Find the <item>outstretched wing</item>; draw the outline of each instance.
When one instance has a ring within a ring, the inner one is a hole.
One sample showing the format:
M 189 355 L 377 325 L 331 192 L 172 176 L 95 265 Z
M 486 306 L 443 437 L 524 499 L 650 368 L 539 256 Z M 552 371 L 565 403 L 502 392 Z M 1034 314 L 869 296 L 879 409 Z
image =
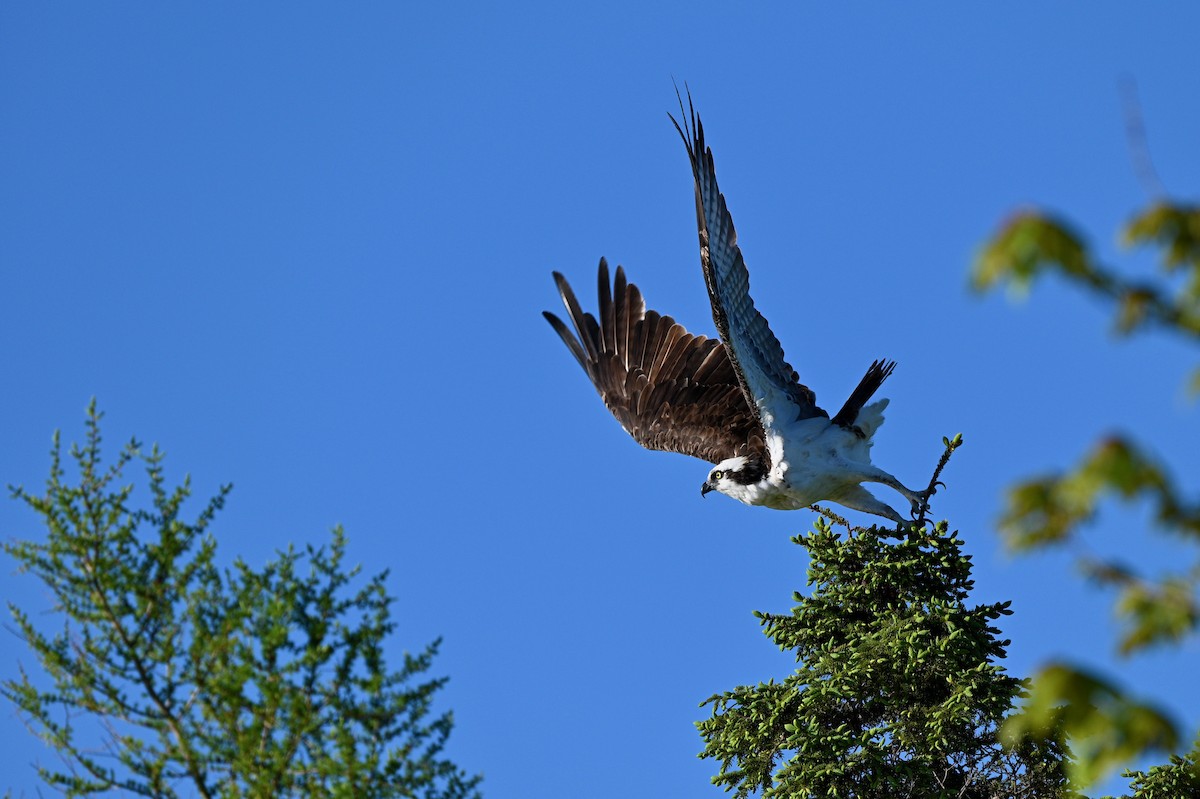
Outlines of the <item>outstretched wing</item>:
M 739 455 L 766 456 L 759 416 L 748 405 L 724 346 L 717 340 L 690 334 L 670 317 L 647 310 L 639 288 L 627 282 L 622 267 L 617 267 L 614 286 L 610 284 L 607 262 L 602 258 L 599 265 L 599 319 L 583 312 L 567 280 L 557 272 L 553 274 L 575 334 L 554 313 L 543 313 L 592 381 L 605 404 L 629 434 L 644 447 L 689 455 L 714 463 Z
M 689 93 L 689 108 L 683 119 L 686 129 L 670 116 L 685 144 L 693 170 L 701 260 L 716 325 L 749 404 L 761 413 L 764 427 L 769 430 L 776 421 L 829 416 L 816 404 L 815 394 L 800 382 L 795 370 L 785 361 L 783 349 L 750 297 L 748 272 L 738 245 L 733 222 L 716 180 L 712 152 L 705 144 L 703 128 L 692 106 Z

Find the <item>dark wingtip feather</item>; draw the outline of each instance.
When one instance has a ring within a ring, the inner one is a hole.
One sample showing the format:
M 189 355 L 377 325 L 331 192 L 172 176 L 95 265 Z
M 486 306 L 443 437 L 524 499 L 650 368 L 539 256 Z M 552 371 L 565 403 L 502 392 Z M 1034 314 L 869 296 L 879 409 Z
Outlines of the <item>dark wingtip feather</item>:
M 613 290 L 615 317 L 615 337 L 616 351 L 621 358 L 624 366 L 628 368 L 628 353 L 630 320 L 629 309 L 629 295 L 624 271 L 619 264 L 615 274 Z
M 543 311 L 543 315 L 560 337 L 582 368 L 587 372 L 587 361 L 586 354 L 576 338 L 562 320 L 549 311 Z
M 702 150 L 703 136 L 699 123 L 699 119 L 695 111 L 690 89 L 685 80 L 685 89 L 688 99 L 687 109 L 685 109 L 677 82 L 675 88 L 680 110 L 680 116 L 683 121 L 683 125 L 668 111 L 668 116 L 684 143 L 695 172 L 698 168 L 698 156 Z
M 595 359 L 598 355 L 598 342 L 591 333 L 588 322 L 588 315 L 584 313 L 569 283 L 563 275 L 556 271 L 552 273 L 561 298 L 580 340 L 590 359 Z
M 598 297 L 598 320 L 600 327 L 600 334 L 599 341 L 602 352 L 614 352 L 616 348 L 615 330 L 616 326 L 612 289 L 607 261 L 602 257 L 599 264 L 597 285 Z

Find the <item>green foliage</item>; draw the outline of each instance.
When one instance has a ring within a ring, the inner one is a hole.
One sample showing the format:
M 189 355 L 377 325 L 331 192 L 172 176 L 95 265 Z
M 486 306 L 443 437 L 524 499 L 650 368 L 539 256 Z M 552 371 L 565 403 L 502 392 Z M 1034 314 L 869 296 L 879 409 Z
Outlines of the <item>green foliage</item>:
M 1132 778 L 1131 785 L 1135 799 L 1184 799 L 1200 796 L 1200 740 L 1186 756 L 1171 755 L 1168 764 L 1155 766 L 1146 771 L 1126 771 L 1125 776 Z
M 1000 526 L 1011 549 L 1022 551 L 1069 541 L 1080 553 L 1080 567 L 1093 579 L 1116 588 L 1115 611 L 1122 625 L 1118 651 L 1128 655 L 1151 646 L 1175 643 L 1196 633 L 1200 617 L 1200 503 L 1178 487 L 1169 470 L 1135 442 L 1123 437 L 1107 437 L 1070 470 L 1020 482 L 1010 489 Z M 1047 270 L 1109 301 L 1115 308 L 1116 331 L 1124 336 L 1151 325 L 1175 333 L 1191 343 L 1200 343 L 1200 206 L 1157 203 L 1131 220 L 1121 235 L 1126 245 L 1159 248 L 1163 275 L 1157 280 L 1126 277 L 1099 262 L 1069 226 L 1042 213 L 1025 212 L 1008 221 L 986 246 L 975 265 L 972 281 L 983 290 L 1004 283 L 1024 289 Z M 1179 732 L 1162 713 L 1124 694 L 1109 682 L 1069 664 L 1051 664 L 1034 679 L 1029 705 L 1005 730 L 1015 740 L 1041 740 L 1052 734 L 1071 739 L 1075 756 L 1071 774 L 1083 787 L 1149 750 L 1175 747 Z M 1104 499 L 1143 503 L 1151 509 L 1153 528 L 1194 548 L 1177 569 L 1150 578 L 1128 564 L 1090 556 L 1082 539 L 1082 528 L 1096 517 Z M 1194 753 L 1147 772 L 1127 772 L 1137 799 L 1200 795 L 1197 791 L 1170 792 L 1200 780 Z M 1199 369 L 1190 377 L 1191 390 L 1200 391 Z
M 1042 668 L 1033 680 L 1022 712 L 1009 718 L 1001 729 L 1001 739 L 1014 746 L 1026 739 L 1042 740 L 1053 737 L 1062 729 L 1071 730 L 1073 760 L 1067 766 L 1074 783 L 1085 785 L 1094 783 L 1114 764 L 1126 762 L 1148 748 L 1173 748 L 1176 744 L 1175 731 L 1170 721 L 1154 707 L 1133 701 L 1104 679 L 1068 664 L 1052 663 Z
M 1105 439 L 1073 469 L 1063 474 L 1024 481 L 1010 489 L 1006 510 L 1000 525 L 1010 548 L 1019 552 L 1074 537 L 1082 524 L 1095 518 L 1101 500 L 1109 496 L 1127 502 L 1143 500 L 1148 503 L 1159 528 L 1193 541 L 1200 541 L 1200 505 L 1186 505 L 1165 469 L 1133 443 L 1117 436 Z M 1122 563 L 1084 558 L 1079 565 L 1096 581 L 1117 587 L 1116 613 L 1124 626 L 1119 647 L 1124 655 L 1157 643 L 1179 640 L 1194 630 L 1200 613 L 1195 596 L 1196 581 L 1200 574 L 1195 568 L 1153 581 L 1143 579 Z
M 5 680 L 2 690 L 61 759 L 63 770 L 39 768 L 42 779 L 73 797 L 117 790 L 151 797 L 417 797 L 447 799 L 476 796 L 477 777 L 468 777 L 441 754 L 453 723 L 450 713 L 431 717 L 432 700 L 445 678 L 415 682 L 430 668 L 437 642 L 389 672 L 383 650 L 384 638 L 394 630 L 382 573 L 353 588 L 359 570 L 345 568 L 345 536 L 336 529 L 329 547 L 283 552 L 259 571 L 238 560 L 230 569 L 216 565 L 216 541 L 206 532 L 230 489 L 226 486 L 189 522 L 182 514 L 189 484 L 168 488 L 157 448 L 146 454 L 132 441 L 108 467 L 101 463 L 100 416 L 93 402 L 88 411 L 86 443 L 69 452 L 79 471 L 78 485 L 68 485 L 57 434 L 45 493 L 36 497 L 17 487 L 13 492 L 41 517 L 48 531 L 43 541 L 22 540 L 4 545 L 23 569 L 42 580 L 65 620 L 60 633 L 44 634 L 25 612 L 10 604 L 11 615 L 46 675 Z M 123 482 L 125 468 L 138 461 L 146 467 L 151 508 L 133 509 L 134 486 Z
M 1158 204 L 1131 220 L 1123 232 L 1123 240 L 1130 245 L 1157 245 L 1163 249 L 1162 264 L 1168 275 L 1182 275 L 1186 278 L 1176 287 L 1165 280 L 1157 282 L 1125 278 L 1095 259 L 1081 239 L 1066 223 L 1043 213 L 1023 212 L 1010 219 L 980 253 L 973 270 L 972 283 L 977 290 L 986 290 L 1005 282 L 1024 291 L 1044 272 L 1053 272 L 1116 303 L 1116 329 L 1125 335 L 1151 323 L 1193 337 L 1200 336 L 1200 207 Z
M 715 782 L 743 797 L 759 791 L 765 797 L 805 797 L 966 799 L 1068 796 L 1062 765 L 1063 753 L 1057 743 L 1034 741 L 1006 752 L 997 738 L 998 727 L 1021 691 L 1021 681 L 1007 675 L 997 661 L 1004 657 L 1007 641 L 999 640 L 995 621 L 1010 613 L 1007 602 L 971 606 L 966 602 L 972 586 L 970 557 L 963 554 L 960 538 L 945 525 L 913 525 L 908 531 L 850 527 L 840 536 L 826 520 L 818 520 L 814 532 L 792 539 L 809 554 L 808 597 L 797 593 L 791 615 L 757 613 L 766 634 L 781 650 L 793 653 L 800 666 L 785 679 L 741 687 L 709 698 L 713 716 L 698 725 L 706 746 L 701 756 L 721 763 Z

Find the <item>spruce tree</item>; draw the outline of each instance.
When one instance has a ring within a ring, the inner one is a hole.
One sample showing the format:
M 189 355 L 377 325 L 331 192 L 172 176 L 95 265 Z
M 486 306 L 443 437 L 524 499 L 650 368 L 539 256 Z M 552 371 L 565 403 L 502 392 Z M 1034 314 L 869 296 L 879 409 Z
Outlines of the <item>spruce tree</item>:
M 1067 796 L 1061 749 L 1054 743 L 1030 743 L 1006 752 L 996 732 L 1021 692 L 1021 682 L 999 665 L 1009 641 L 1000 639 L 996 621 L 1010 612 L 1008 602 L 968 605 L 972 585 L 970 556 L 963 553 L 961 539 L 943 522 L 935 525 L 919 522 L 902 529 L 853 527 L 828 512 L 811 533 L 791 539 L 809 553 L 808 594 L 794 593 L 796 605 L 790 614 L 756 613 L 767 636 L 782 650 L 793 653 L 800 666 L 788 677 L 739 688 L 711 697 L 712 717 L 697 724 L 705 742 L 704 756 L 722 764 L 714 782 L 742 796 L 903 799 L 1048 799 Z M 947 441 L 947 456 L 962 440 Z

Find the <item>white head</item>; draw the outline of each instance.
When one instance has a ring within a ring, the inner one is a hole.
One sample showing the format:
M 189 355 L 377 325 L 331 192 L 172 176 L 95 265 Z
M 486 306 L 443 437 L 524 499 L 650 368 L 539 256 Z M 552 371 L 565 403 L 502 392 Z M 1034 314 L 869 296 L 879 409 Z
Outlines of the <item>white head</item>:
M 763 487 L 761 483 L 766 479 L 766 468 L 762 460 L 756 457 L 739 456 L 726 459 L 715 466 L 710 472 L 702 487 L 702 496 L 714 490 L 748 504 L 760 504 Z

